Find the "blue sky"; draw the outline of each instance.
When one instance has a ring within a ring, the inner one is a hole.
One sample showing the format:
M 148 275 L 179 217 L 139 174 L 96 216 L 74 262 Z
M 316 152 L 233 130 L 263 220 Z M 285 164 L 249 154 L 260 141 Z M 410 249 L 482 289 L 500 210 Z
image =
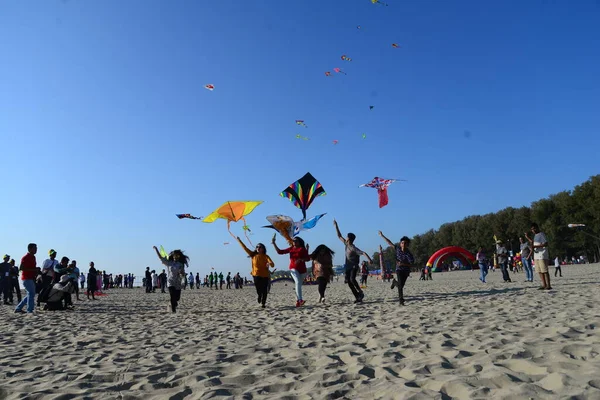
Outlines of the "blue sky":
M 0 175 L 4 188 L 0 250 L 20 259 L 31 240 L 40 245 L 40 262 L 50 247 L 86 266 L 91 259 L 108 272 L 141 274 L 145 266 L 158 267 L 152 245 L 186 249 L 193 272 L 208 273 L 211 269 L 249 274 L 250 262 L 226 231 L 225 220 L 211 224 L 175 218 L 176 212 L 205 216 L 227 200 L 265 200 L 248 218 L 253 242 L 269 242 L 272 231 L 260 228 L 269 214 L 286 214 L 299 219 L 302 213 L 278 193 L 309 170 L 324 186 L 328 195 L 317 198 L 307 214 L 328 213 L 315 229 L 301 235 L 313 248 L 322 242 L 337 250 L 336 263 L 343 263 L 343 246 L 336 238 L 331 219 L 336 218 L 344 232 L 355 232 L 358 246 L 371 253 L 382 243 L 376 232 L 381 228 L 391 239 L 417 234 L 464 217 L 522 205 L 573 186 L 598 173 L 600 81 L 600 5 L 595 1 L 388 1 L 388 7 L 371 4 L 369 0 L 295 1 L 41 1 L 0 1 L 0 41 L 4 54 L 0 67 L 0 142 L 4 150 Z M 389 187 L 390 205 L 379 210 L 375 190 L 357 187 L 376 176 L 409 180 Z M 287 257 L 273 256 L 278 268 L 287 268 Z M 324 76 L 338 66 L 348 75 Z M 309 128 L 296 127 L 296 119 L 303 119 Z M 310 137 L 309 142 L 295 139 L 297 133 Z M 241 223 L 231 229 L 242 236 Z M 216 85 L 213 92 L 203 89 L 206 84 Z

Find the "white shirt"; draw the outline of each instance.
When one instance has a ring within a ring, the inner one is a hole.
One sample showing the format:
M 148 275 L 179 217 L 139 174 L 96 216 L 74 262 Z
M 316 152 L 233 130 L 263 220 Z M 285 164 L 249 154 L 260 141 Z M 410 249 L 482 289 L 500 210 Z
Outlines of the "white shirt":
M 544 247 L 540 248 L 534 248 L 534 260 L 549 260 L 549 252 L 547 247 Z M 542 232 L 538 232 L 540 233 L 535 234 L 533 241 L 534 247 L 540 245 L 544 243 L 547 243 L 547 239 L 544 233 Z
M 58 266 L 58 262 L 55 258 L 54 260 L 50 259 L 46 259 L 43 264 L 42 267 L 42 273 L 44 273 L 51 277 L 54 277 L 54 268 L 57 264 Z
M 558 267 L 556 268 L 560 267 L 560 262 L 559 257 L 556 257 L 554 261 L 555 265 L 555 267 Z

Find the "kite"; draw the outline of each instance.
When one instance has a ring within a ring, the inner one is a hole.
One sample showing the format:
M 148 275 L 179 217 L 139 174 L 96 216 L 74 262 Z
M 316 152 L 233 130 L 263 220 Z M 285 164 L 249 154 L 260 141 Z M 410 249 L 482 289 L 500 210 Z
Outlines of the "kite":
M 345 55 L 342 55 L 341 58 L 342 60 L 347 61 L 351 61 L 353 60 Z
M 329 71 L 327 71 L 326 70 L 325 75 L 329 77 L 330 75 L 331 77 L 331 72 Z
M 340 142 L 337 140 L 333 140 L 333 144 L 336 145 Z
M 360 185 L 359 187 L 368 187 L 377 189 L 379 202 L 379 208 L 385 207 L 388 203 L 387 187 L 394 182 L 398 181 L 402 181 L 404 180 L 392 179 L 385 179 L 376 177 L 368 183 Z
M 229 242 L 225 242 L 222 244 L 226 245 L 229 245 Z
M 380 1 L 381 0 L 371 0 L 371 3 L 374 4 L 379 4 L 381 5 L 388 6 L 388 4 Z
M 280 193 L 280 196 L 288 198 L 297 208 L 302 209 L 303 219 L 306 219 L 306 211 L 310 206 L 316 197 L 327 194 L 326 193 L 322 185 L 308 172 L 302 178 L 288 186 L 285 190 Z
M 167 261 L 169 257 L 167 252 L 165 250 L 161 244 L 159 251 L 160 254 L 163 259 L 167 259 Z
M 182 219 L 187 219 L 200 220 L 204 218 L 202 217 L 196 217 L 190 214 L 176 214 L 177 218 Z
M 358 24 L 357 29 L 360 30 L 361 28 L 360 24 L 359 26 Z
M 395 48 L 399 48 L 400 46 L 398 44 L 394 43 L 392 43 L 392 47 Z
M 214 90 L 214 85 L 210 84 L 208 84 L 204 86 L 205 88 L 206 89 L 212 91 Z
M 223 219 L 227 220 L 227 228 L 232 237 L 236 237 L 230 230 L 230 226 L 231 222 L 237 222 L 241 219 L 244 223 L 244 230 L 246 237 L 251 245 L 251 242 L 247 235 L 249 228 L 244 217 L 249 214 L 258 206 L 264 202 L 262 201 L 226 201 L 226 202 L 209 215 L 202 220 L 202 222 L 211 223 L 219 219 Z
M 339 68 L 334 68 L 333 70 L 337 73 L 341 73 L 345 75 L 347 75 L 346 73 Z
M 307 137 L 301 136 L 302 135 L 298 134 L 294 137 L 296 137 L 296 139 L 309 140 L 311 140 Z
M 303 127 L 307 128 L 307 126 L 304 122 L 304 120 L 297 120 L 295 121 L 297 125 L 301 126 L 305 126 Z
M 372 106 L 369 106 L 370 111 L 371 110 L 374 109 L 374 106 L 370 105 Z
M 364 132 L 362 135 L 362 139 L 366 139 L 366 135 Z
M 311 229 L 315 227 L 320 218 L 321 218 L 326 214 L 320 214 L 308 220 L 294 221 L 291 217 L 283 215 L 270 215 L 265 218 L 272 224 L 270 225 L 263 226 L 263 228 L 270 228 L 276 230 L 291 246 L 293 242 L 293 238 L 302 231 Z

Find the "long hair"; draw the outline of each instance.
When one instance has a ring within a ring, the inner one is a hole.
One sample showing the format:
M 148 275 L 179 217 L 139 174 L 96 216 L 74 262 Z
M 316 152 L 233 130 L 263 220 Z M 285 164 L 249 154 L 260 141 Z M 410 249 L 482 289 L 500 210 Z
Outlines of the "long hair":
M 316 247 L 316 249 L 310 254 L 310 258 L 313 260 L 317 259 L 317 258 L 320 254 L 322 250 L 325 250 L 333 259 L 333 255 L 336 253 L 333 251 L 325 245 L 323 244 L 321 244 Z
M 174 250 L 169 254 L 169 260 L 173 261 L 175 255 L 178 255 L 178 257 L 184 265 L 189 266 L 189 256 L 185 255 L 182 250 L 178 249 Z
M 256 248 L 254 249 L 256 250 L 252 251 L 252 255 L 250 255 L 247 257 L 252 258 L 255 256 L 259 254 L 259 253 L 256 249 L 257 248 L 260 246 L 264 249 L 264 252 L 265 256 L 267 254 L 267 250 L 265 245 L 262 243 L 257 243 Z
M 293 240 L 298 242 L 300 246 L 301 247 L 306 248 L 305 242 L 304 241 L 301 237 L 297 236 L 293 238 Z

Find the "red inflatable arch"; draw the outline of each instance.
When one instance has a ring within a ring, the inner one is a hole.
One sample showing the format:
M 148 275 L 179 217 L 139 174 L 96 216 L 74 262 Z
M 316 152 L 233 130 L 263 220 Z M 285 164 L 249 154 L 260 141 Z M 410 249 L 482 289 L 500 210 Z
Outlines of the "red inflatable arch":
M 445 260 L 449 258 L 455 258 L 459 260 L 463 265 L 467 266 L 471 266 L 475 269 L 479 268 L 474 257 L 472 253 L 463 248 L 456 246 L 449 246 L 441 249 L 435 252 L 430 258 L 427 263 L 427 267 L 432 268 L 432 270 L 436 270 L 439 264 Z

